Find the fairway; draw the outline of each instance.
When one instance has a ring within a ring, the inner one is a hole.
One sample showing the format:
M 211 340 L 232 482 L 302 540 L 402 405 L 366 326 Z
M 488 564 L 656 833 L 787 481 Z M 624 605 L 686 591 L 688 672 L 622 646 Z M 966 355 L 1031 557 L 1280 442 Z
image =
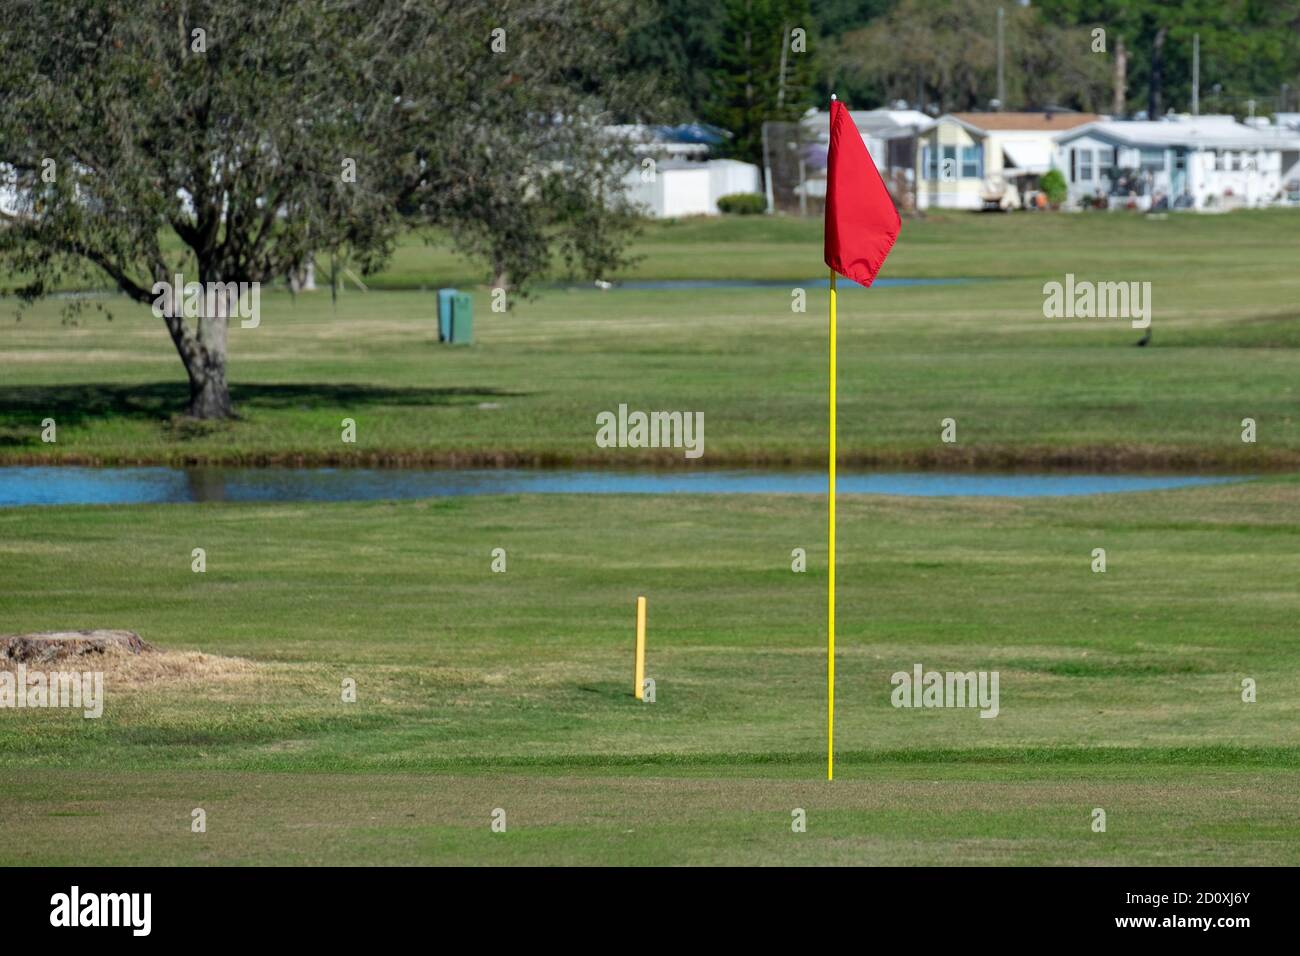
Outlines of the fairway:
M 392 948 L 428 915 L 501 930 L 571 922 L 593 938 L 657 939 L 661 914 L 720 925 L 718 899 L 744 897 L 762 935 L 798 897 L 813 901 L 817 928 L 862 924 L 916 946 L 1002 945 L 1172 929 L 1175 937 L 1286 931 L 1294 906 L 1282 876 L 1300 857 L 1300 3 L 727 0 L 119 2 L 14 0 L 0 39 L 0 863 L 7 943 L 123 940 Z
M 99 721 L 59 712 L 8 712 L 0 726 L 0 832 L 13 862 L 58 862 L 63 852 L 92 863 L 1275 863 L 1300 863 L 1300 773 L 1295 742 L 1300 483 L 1276 478 L 1228 486 L 1062 499 L 919 499 L 845 496 L 840 501 L 837 781 L 823 782 L 823 499 L 803 496 L 533 496 L 390 503 L 36 508 L 0 512 L 0 558 L 7 571 L 0 616 L 14 632 L 48 627 L 131 627 L 161 647 L 253 662 L 251 666 L 210 664 L 206 680 L 161 682 L 110 669 L 108 707 Z M 889 675 L 919 663 L 932 670 L 999 670 L 1002 708 L 994 721 L 973 710 L 894 709 Z M 633 602 L 639 592 L 650 600 L 648 674 L 658 684 L 655 704 L 630 697 Z M 189 834 L 190 810 L 206 809 L 208 833 Z M 190 549 L 207 548 L 208 572 L 190 572 Z M 1107 548 L 1108 572 L 1091 573 L 1090 551 Z M 809 571 L 790 570 L 794 547 L 808 549 Z M 506 573 L 490 571 L 493 547 L 510 555 Z M 488 830 L 494 809 L 507 811 L 508 833 Z M 1241 679 L 1257 681 L 1258 702 L 1242 702 Z M 793 809 L 807 811 L 807 833 L 790 832 Z M 342 703 L 339 686 L 355 678 L 357 703 Z M 1097 807 L 1108 813 L 1107 833 L 1089 829 Z
M 1273 211 L 1210 217 L 936 215 L 906 224 L 887 275 L 965 281 L 840 293 L 839 449 L 844 466 L 1235 473 L 1237 484 L 1063 498 L 839 496 L 836 781 L 825 783 L 826 500 L 823 494 L 499 495 L 383 501 L 0 508 L 0 632 L 109 628 L 133 629 L 167 655 L 106 661 L 105 715 L 6 709 L 0 715 L 0 862 L 8 864 L 1300 864 L 1300 588 L 1299 281 L 1291 248 L 1300 214 Z M 788 279 L 788 285 L 658 291 L 551 286 L 500 314 L 466 262 L 411 237 L 367 292 L 265 293 L 260 327 L 231 330 L 231 383 L 240 419 L 208 425 L 179 417 L 187 389 L 173 348 L 148 309 L 94 296 L 71 321 L 49 300 L 0 331 L 0 464 L 367 464 L 825 468 L 827 290 L 815 284 L 820 223 L 774 219 L 651 224 L 626 279 Z M 1042 286 L 1071 272 L 1080 278 L 1152 281 L 1153 342 L 1144 349 L 1127 321 L 1044 319 Z M 596 415 L 620 406 L 703 413 L 705 454 L 596 446 Z M 996 720 L 971 707 L 894 707 L 892 675 L 922 670 L 1000 675 Z M 464 349 L 437 345 L 433 289 L 451 282 L 473 291 L 477 341 Z M 648 597 L 650 704 L 631 697 L 636 596 Z M 57 421 L 57 442 L 41 441 L 43 419 Z M 1257 422 L 1257 441 L 1242 441 L 1244 418 Z M 206 833 L 190 831 L 194 810 L 206 813 Z

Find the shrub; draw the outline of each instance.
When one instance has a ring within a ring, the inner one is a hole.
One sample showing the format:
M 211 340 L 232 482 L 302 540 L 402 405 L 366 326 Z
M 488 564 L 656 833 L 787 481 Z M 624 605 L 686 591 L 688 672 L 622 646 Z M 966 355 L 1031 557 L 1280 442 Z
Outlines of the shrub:
M 1043 175 L 1040 181 L 1040 188 L 1052 206 L 1057 208 L 1066 199 L 1068 191 L 1065 178 L 1060 170 L 1053 168 Z
M 749 215 L 765 213 L 766 209 L 766 199 L 764 195 L 759 193 L 738 193 L 721 196 L 717 201 L 718 210 L 725 214 Z

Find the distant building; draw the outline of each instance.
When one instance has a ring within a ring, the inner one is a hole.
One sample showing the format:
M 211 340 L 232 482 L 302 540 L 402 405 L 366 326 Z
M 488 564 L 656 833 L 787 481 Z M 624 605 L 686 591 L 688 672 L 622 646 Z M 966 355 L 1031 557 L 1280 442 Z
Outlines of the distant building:
M 1097 114 L 1062 111 L 965 113 L 948 113 L 922 127 L 917 133 L 916 180 L 916 204 L 918 209 L 939 208 L 968 209 L 1020 207 L 1036 190 L 1040 177 L 1055 165 L 1057 136 L 1101 119 Z
M 626 175 L 624 181 L 627 196 L 652 218 L 670 218 L 700 215 L 719 215 L 718 198 L 735 193 L 762 193 L 760 170 L 755 165 L 733 160 L 717 160 L 691 161 L 670 159 L 658 162 L 653 168 L 635 168 Z
M 932 122 L 931 117 L 923 112 L 907 109 L 877 109 L 873 110 L 852 110 L 848 113 L 862 137 L 878 169 L 883 173 L 890 168 L 889 144 L 898 138 L 900 134 L 911 135 Z M 829 111 L 817 111 L 809 114 L 802 123 L 811 133 L 816 143 L 829 144 Z
M 1071 204 L 1078 206 L 1100 195 L 1109 205 L 1147 210 L 1151 208 L 1226 209 L 1263 206 L 1281 202 L 1300 202 L 1300 132 L 1281 126 L 1248 126 L 1227 115 L 1183 116 L 1154 121 L 1097 121 L 1057 137 L 1060 166 L 1066 172 Z
M 796 210 L 806 213 L 817 212 L 824 201 L 826 186 L 826 164 L 829 141 L 829 111 L 813 111 L 807 115 L 793 132 L 794 124 L 765 123 L 774 133 L 768 140 L 779 138 L 779 142 L 769 142 L 765 163 L 771 187 L 769 191 L 769 210 Z M 899 209 L 910 208 L 913 186 L 916 132 L 932 121 L 928 114 L 908 109 L 850 110 L 850 115 Z
M 24 202 L 26 195 L 18 186 L 18 175 L 15 167 L 7 163 L 0 163 L 0 212 L 7 216 L 25 216 L 30 214 L 30 205 Z
M 711 150 L 724 141 L 723 133 L 708 126 L 692 124 L 674 127 L 624 126 L 610 128 L 611 134 L 633 140 L 638 161 L 622 179 L 626 196 L 652 218 L 667 218 L 720 214 L 716 201 L 723 196 L 738 193 L 763 193 L 760 169 L 752 164 L 734 160 L 709 158 Z

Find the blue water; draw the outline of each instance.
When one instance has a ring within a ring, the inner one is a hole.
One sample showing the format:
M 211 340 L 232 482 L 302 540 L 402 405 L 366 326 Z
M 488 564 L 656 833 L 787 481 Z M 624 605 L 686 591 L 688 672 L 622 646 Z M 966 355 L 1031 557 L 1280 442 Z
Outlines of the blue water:
M 638 472 L 516 469 L 472 470 L 318 468 L 0 467 L 0 507 L 75 504 L 178 503 L 202 501 L 257 502 L 280 501 L 339 501 L 539 493 L 617 494 L 621 493 L 824 494 L 827 489 L 826 473 L 811 471 L 644 471 Z M 933 496 L 1045 497 L 1168 489 L 1245 480 L 1239 477 L 1036 474 L 840 473 L 838 493 Z
M 628 280 L 616 283 L 612 289 L 673 291 L 724 288 L 829 288 L 829 277 L 801 280 L 737 279 Z M 965 283 L 971 280 L 960 278 L 877 278 L 872 287 L 940 286 Z M 837 284 L 838 289 L 865 288 L 852 280 L 841 277 Z

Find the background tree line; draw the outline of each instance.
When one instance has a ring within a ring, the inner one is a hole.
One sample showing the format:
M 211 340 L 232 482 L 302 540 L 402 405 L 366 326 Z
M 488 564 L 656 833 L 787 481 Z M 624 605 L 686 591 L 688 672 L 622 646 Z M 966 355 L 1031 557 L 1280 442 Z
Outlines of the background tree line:
M 832 89 L 855 108 L 880 107 L 904 99 L 911 107 L 938 112 L 988 108 L 996 95 L 997 8 L 1004 8 L 1006 109 L 1033 109 L 1051 106 L 1110 112 L 1114 104 L 1114 58 L 1122 41 L 1126 62 L 1123 114 L 1190 109 L 1193 34 L 1201 35 L 1201 111 L 1246 113 L 1253 97 L 1259 113 L 1300 104 L 1300 4 L 1294 0 L 1041 0 L 1026 7 L 1012 0 L 826 0 L 813 6 L 806 0 L 730 0 L 714 5 L 684 0 L 659 0 L 629 38 L 630 60 L 661 77 L 680 119 L 700 119 L 731 131 L 730 153 L 759 163 L 761 122 L 790 119 L 812 106 L 824 106 Z M 808 53 L 781 57 L 791 24 L 808 30 Z M 1105 53 L 1094 52 L 1093 29 L 1105 29 Z

